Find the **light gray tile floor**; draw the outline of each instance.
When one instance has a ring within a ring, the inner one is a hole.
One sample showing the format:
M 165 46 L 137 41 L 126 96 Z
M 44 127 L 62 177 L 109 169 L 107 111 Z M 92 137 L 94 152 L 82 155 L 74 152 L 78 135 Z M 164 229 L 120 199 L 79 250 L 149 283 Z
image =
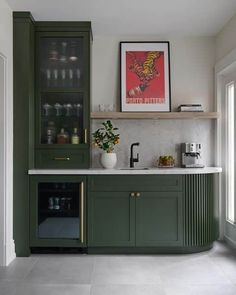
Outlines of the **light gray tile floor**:
M 28 258 L 18 258 L 7 267 L 0 267 L 0 295 L 106 295 L 236 295 L 236 252 L 223 243 L 216 242 L 212 250 L 200 253 L 183 255 L 55 255 L 33 255 Z

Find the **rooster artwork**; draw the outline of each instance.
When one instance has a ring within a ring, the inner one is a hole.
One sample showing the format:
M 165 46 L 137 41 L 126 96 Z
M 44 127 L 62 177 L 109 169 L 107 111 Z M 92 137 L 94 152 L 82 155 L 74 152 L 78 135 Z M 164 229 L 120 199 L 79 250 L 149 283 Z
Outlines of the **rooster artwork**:
M 126 51 L 126 91 L 127 89 L 126 98 L 126 104 L 161 104 L 165 103 L 165 90 L 164 75 L 165 77 L 164 68 L 164 51 Z

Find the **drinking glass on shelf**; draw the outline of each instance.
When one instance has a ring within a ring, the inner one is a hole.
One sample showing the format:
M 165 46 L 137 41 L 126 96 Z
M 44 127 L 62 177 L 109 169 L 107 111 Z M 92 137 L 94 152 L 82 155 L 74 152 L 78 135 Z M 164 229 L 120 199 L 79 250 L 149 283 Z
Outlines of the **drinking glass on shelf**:
M 107 107 L 107 111 L 110 112 L 114 112 L 115 108 L 115 105 L 113 104 L 108 104 Z
M 71 44 L 71 53 L 69 59 L 71 62 L 74 62 L 78 60 L 78 57 L 76 53 L 77 43 L 76 41 L 72 41 Z
M 73 69 L 69 69 L 69 80 L 70 86 L 73 86 L 73 80 L 74 76 Z
M 71 116 L 72 110 L 72 106 L 69 102 L 68 104 L 64 104 L 64 108 L 66 109 L 66 116 Z
M 105 110 L 105 104 L 99 104 L 98 107 L 100 112 L 104 112 Z
M 61 49 L 62 54 L 60 58 L 60 60 L 62 63 L 66 63 L 67 61 L 66 51 L 67 49 L 67 42 L 62 42 L 61 47 L 62 45 L 62 51 Z
M 55 69 L 54 68 L 53 73 L 54 85 L 57 86 L 58 80 L 58 71 L 59 70 Z
M 77 69 L 76 70 L 76 76 L 78 84 L 79 85 L 80 80 L 81 76 L 81 72 L 79 68 Z
M 61 116 L 62 114 L 61 109 L 62 111 L 62 107 L 63 108 L 61 104 L 57 103 L 54 105 L 54 107 L 56 110 L 56 116 Z
M 46 103 L 44 105 L 43 103 L 44 116 L 49 116 L 50 115 L 50 111 L 52 107 L 50 104 Z
M 99 104 L 98 107 L 100 112 L 113 112 L 115 109 L 115 105 L 113 104 Z
M 78 103 L 79 104 L 74 104 L 74 108 L 76 109 L 76 116 L 79 117 L 80 117 L 80 112 L 82 108 L 82 105 Z
M 64 87 L 65 83 L 66 75 L 66 71 L 67 70 L 63 69 L 61 71 L 62 84 Z
M 46 69 L 46 75 L 47 83 L 47 87 L 49 87 L 51 83 L 51 70 L 50 69 Z

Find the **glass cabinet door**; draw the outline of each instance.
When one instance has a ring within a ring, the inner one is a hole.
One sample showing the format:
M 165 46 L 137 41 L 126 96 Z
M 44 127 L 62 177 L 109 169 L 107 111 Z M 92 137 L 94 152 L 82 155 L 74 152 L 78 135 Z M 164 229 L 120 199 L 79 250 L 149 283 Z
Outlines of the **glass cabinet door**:
M 39 51 L 40 55 L 39 59 L 40 75 L 40 89 L 61 88 L 76 88 L 83 87 L 84 81 L 84 50 L 83 41 L 84 41 L 82 37 L 40 37 Z
M 35 164 L 36 168 L 85 168 L 89 167 L 90 160 L 89 151 L 90 113 L 89 109 L 90 105 L 90 78 L 89 74 L 90 68 L 90 35 L 87 31 L 79 30 L 71 31 L 66 27 L 61 27 L 62 32 L 57 30 L 43 31 L 36 32 L 36 68 L 35 91 Z
M 40 109 L 41 107 L 40 130 L 40 144 L 48 144 L 46 145 L 55 144 L 59 145 L 62 144 L 72 144 L 76 145 L 87 142 L 86 133 L 86 129 L 84 125 L 84 98 L 82 93 L 41 93 L 41 102 Z
M 78 239 L 83 243 L 84 237 L 83 231 L 84 227 L 83 221 L 84 221 L 84 186 L 83 182 L 61 182 L 38 182 L 38 196 L 36 204 L 37 208 L 37 227 L 38 239 Z

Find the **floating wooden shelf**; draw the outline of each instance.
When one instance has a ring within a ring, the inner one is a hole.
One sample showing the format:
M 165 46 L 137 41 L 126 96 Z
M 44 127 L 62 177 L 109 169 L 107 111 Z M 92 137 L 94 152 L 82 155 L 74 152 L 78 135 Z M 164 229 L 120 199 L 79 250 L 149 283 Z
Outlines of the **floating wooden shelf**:
M 91 115 L 91 119 L 218 119 L 220 115 L 218 112 L 92 112 Z

